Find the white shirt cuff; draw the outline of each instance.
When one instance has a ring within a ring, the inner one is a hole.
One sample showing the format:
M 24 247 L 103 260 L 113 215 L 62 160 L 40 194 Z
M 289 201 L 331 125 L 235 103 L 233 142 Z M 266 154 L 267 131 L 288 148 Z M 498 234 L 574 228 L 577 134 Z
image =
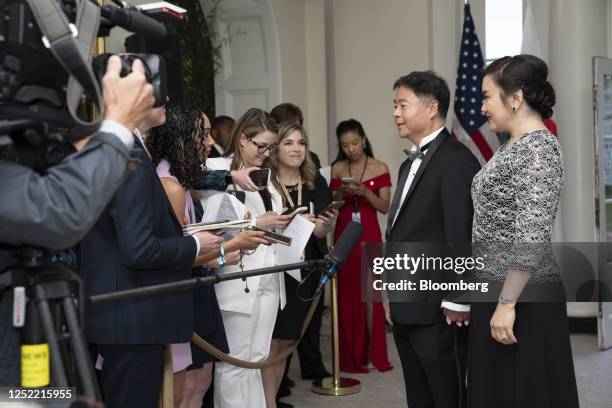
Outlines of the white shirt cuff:
M 191 236 L 196 242 L 197 249 L 196 254 L 196 259 L 199 255 L 200 251 L 200 244 L 199 240 L 195 235 L 191 235 Z
M 450 302 L 446 301 L 442 301 L 441 306 L 443 308 L 459 312 L 469 312 L 470 310 L 470 305 L 460 304 Z
M 99 131 L 116 135 L 127 148 L 131 150 L 134 144 L 133 135 L 126 127 L 117 122 L 113 120 L 103 120 L 102 124 Z

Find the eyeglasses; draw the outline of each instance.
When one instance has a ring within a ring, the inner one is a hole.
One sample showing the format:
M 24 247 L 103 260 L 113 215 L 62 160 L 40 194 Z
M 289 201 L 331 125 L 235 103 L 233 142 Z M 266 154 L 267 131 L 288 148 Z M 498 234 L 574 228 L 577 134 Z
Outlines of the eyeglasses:
M 270 144 L 263 143 L 259 143 L 255 141 L 250 137 L 245 136 L 248 140 L 256 146 L 259 154 L 264 154 L 269 151 L 270 153 L 274 152 L 277 148 L 278 147 L 276 143 Z

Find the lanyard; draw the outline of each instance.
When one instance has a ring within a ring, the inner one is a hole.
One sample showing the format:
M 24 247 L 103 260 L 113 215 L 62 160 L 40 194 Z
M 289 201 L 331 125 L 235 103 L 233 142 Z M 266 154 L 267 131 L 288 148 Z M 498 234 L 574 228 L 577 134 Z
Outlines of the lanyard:
M 366 156 L 366 160 L 362 171 L 361 176 L 359 180 L 360 184 L 363 180 L 363 179 L 367 165 L 369 157 L 370 156 Z M 350 160 L 348 162 L 348 168 L 349 176 L 352 177 L 351 171 Z
M 287 189 L 283 183 L 281 182 L 279 178 L 277 178 L 278 183 L 280 186 L 282 190 L 287 202 L 290 206 L 291 209 L 295 208 L 295 205 Z M 298 193 L 297 206 L 300 206 L 302 203 L 302 186 L 301 177 L 298 177 L 298 184 L 297 189 Z
M 352 201 L 353 207 L 353 212 L 355 213 L 359 212 L 359 198 L 356 196 L 354 196 Z M 364 175 L 367 167 L 369 156 L 366 155 L 366 160 L 359 180 L 360 184 L 363 180 Z M 352 177 L 351 171 L 350 160 L 349 160 L 347 164 L 348 164 L 348 168 L 349 176 Z

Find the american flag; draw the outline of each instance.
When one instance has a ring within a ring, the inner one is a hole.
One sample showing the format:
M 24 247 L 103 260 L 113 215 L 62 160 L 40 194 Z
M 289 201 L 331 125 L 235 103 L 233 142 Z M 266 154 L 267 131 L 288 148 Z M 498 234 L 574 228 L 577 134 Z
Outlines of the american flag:
M 498 136 L 490 130 L 485 116 L 481 114 L 480 110 L 482 102 L 482 86 L 484 62 L 479 42 L 475 30 L 469 3 L 464 6 L 464 19 L 456 84 L 452 130 L 452 135 L 469 148 L 482 165 L 490 159 L 499 146 Z

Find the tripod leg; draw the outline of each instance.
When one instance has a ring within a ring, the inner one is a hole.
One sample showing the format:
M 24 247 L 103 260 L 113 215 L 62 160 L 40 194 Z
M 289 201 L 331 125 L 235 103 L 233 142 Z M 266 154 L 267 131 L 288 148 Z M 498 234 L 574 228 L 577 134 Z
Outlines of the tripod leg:
M 69 386 L 64 365 L 59 347 L 57 336 L 53 322 L 49 304 L 47 300 L 44 299 L 37 301 L 36 306 L 41 316 L 41 324 L 42 324 L 46 340 L 49 346 L 50 357 L 51 363 L 51 367 L 56 384 L 54 385 L 61 387 L 67 387 Z
M 97 401 L 101 401 L 101 394 L 95 376 L 89 352 L 78 323 L 74 304 L 70 298 L 64 298 L 62 302 L 67 327 L 70 334 L 71 341 L 78 376 L 81 382 L 83 389 L 83 394 L 95 399 Z

